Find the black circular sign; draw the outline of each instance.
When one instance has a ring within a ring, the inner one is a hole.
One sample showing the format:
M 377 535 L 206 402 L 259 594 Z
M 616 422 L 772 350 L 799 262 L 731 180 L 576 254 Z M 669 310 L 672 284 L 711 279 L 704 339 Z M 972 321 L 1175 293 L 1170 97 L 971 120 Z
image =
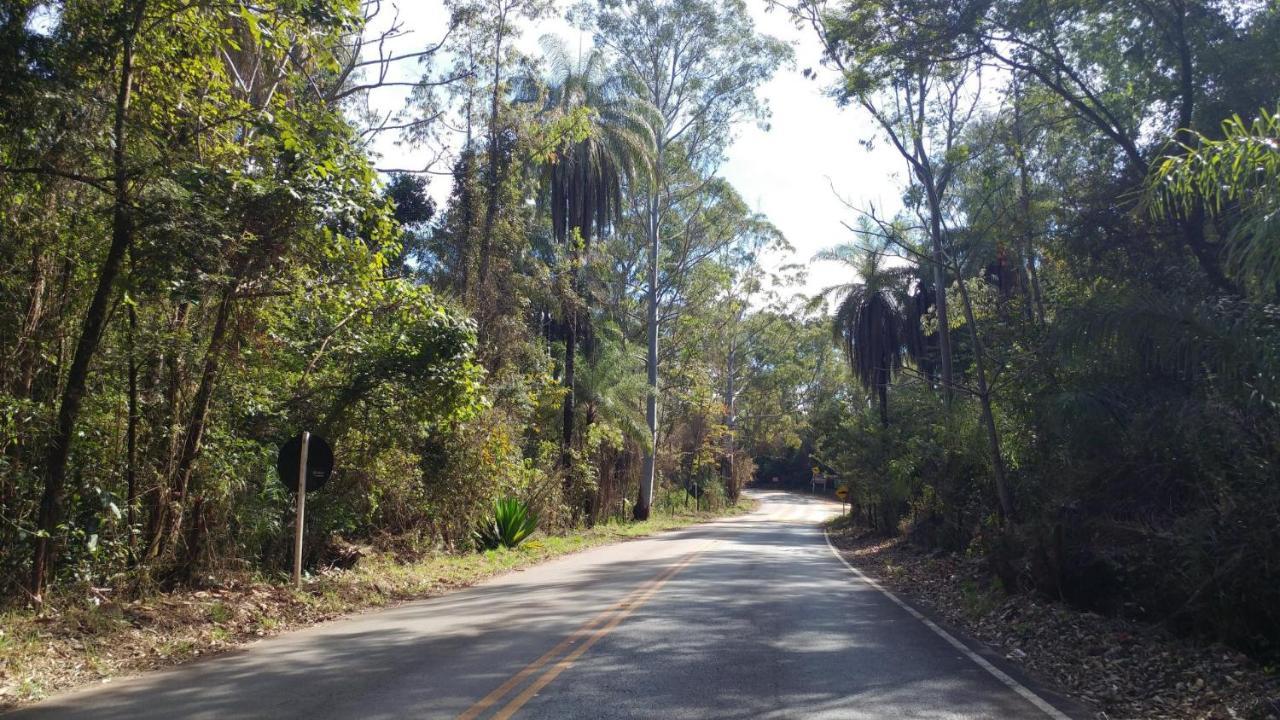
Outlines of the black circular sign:
M 696 499 L 700 499 L 705 493 L 704 489 L 698 482 L 691 482 L 686 485 L 685 489 L 690 495 Z M 296 462 L 295 467 L 296 469 Z
M 330 477 L 334 463 L 334 457 L 331 446 L 322 438 L 312 433 L 309 441 L 306 480 L 306 492 L 313 492 L 322 487 Z M 277 468 L 281 482 L 292 492 L 297 492 L 302 437 L 300 433 L 280 447 L 277 460 Z

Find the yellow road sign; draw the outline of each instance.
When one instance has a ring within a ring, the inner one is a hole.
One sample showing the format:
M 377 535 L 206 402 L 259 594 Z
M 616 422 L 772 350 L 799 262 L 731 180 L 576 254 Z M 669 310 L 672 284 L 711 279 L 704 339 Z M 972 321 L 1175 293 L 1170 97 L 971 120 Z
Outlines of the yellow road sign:
M 836 495 L 842 500 L 846 499 L 849 493 L 847 487 L 841 486 L 836 489 Z

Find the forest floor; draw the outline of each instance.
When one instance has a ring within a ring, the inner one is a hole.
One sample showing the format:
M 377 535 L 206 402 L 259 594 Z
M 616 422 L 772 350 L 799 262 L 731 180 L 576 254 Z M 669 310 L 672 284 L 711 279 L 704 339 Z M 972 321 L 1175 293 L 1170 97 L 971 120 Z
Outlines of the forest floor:
M 1172 635 L 1160 628 L 1083 611 L 1030 595 L 1011 595 L 1000 590 L 982 562 L 957 555 L 924 552 L 899 538 L 890 540 L 851 524 L 843 518 L 832 523 L 828 535 L 850 563 L 902 597 L 980 641 L 1046 686 L 1086 701 L 1102 719 L 1280 720 L 1280 673 L 1277 668 L 1262 668 L 1244 655 L 1220 645 L 1206 645 Z
M 128 600 L 116 600 L 108 590 L 86 586 L 50 597 L 42 611 L 15 609 L 0 613 L 0 712 L 67 689 L 168 666 L 223 652 L 262 638 L 358 612 L 444 594 L 502 573 L 522 569 L 549 559 L 601 545 L 641 537 L 751 510 L 755 503 L 747 499 L 723 512 L 685 512 L 672 515 L 658 514 L 641 523 L 610 523 L 565 535 L 536 535 L 516 549 L 460 554 L 439 552 L 408 558 L 394 552 L 360 548 L 361 556 L 352 569 L 329 569 L 306 579 L 300 591 L 277 579 L 226 578 L 205 588 L 151 594 Z

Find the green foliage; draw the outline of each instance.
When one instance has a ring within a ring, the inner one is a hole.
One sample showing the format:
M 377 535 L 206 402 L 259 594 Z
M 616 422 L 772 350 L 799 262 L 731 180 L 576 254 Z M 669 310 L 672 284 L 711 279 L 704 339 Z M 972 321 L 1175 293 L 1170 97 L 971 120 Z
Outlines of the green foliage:
M 1277 115 L 1280 10 L 1272 4 L 1010 1 L 960 3 L 926 0 L 776 2 L 824 42 L 825 59 L 842 75 L 830 90 L 839 101 L 860 104 L 910 167 L 900 214 L 855 227 L 861 249 L 877 250 L 869 236 L 887 241 L 906 267 L 895 292 L 866 261 L 855 267 L 838 298 L 839 342 L 864 392 L 833 393 L 808 407 L 800 446 L 850 488 L 855 515 L 884 533 L 903 533 L 926 547 L 968 552 L 985 559 L 1004 591 L 1034 591 L 1098 611 L 1135 616 L 1272 657 L 1278 652 L 1275 518 L 1280 502 L 1276 388 L 1280 324 L 1277 320 Z M 942 282 L 955 379 L 948 399 L 932 366 L 941 308 L 922 302 Z M 1009 82 L 978 88 L 975 69 L 995 65 Z M 888 423 L 877 422 L 866 389 L 896 408 Z M 798 451 L 761 466 L 802 475 Z M 995 600 L 978 587 L 969 592 L 973 613 L 985 612 Z M 858 260 L 859 244 L 824 254 L 825 259 Z
M 482 550 L 490 550 L 500 547 L 515 548 L 537 530 L 538 518 L 523 502 L 513 498 L 506 498 L 494 502 L 493 515 L 478 527 L 474 533 L 475 544 Z
M 1271 297 L 1280 278 L 1280 114 L 1263 109 L 1250 124 L 1237 115 L 1223 121 L 1220 139 L 1195 134 L 1194 141 L 1179 143 L 1179 153 L 1167 155 L 1156 164 L 1149 182 L 1155 211 L 1193 213 L 1202 202 L 1212 214 L 1234 218 L 1227 240 L 1228 267 L 1256 296 Z

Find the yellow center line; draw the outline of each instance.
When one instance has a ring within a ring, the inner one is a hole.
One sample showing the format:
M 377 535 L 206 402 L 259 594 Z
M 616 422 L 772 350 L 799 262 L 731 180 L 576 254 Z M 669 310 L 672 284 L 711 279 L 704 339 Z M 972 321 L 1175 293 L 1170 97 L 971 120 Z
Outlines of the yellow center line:
M 614 614 L 608 623 L 598 629 L 581 645 L 554 665 L 493 716 L 493 720 L 507 720 L 533 697 L 566 670 L 583 654 L 653 596 L 676 574 L 693 562 L 699 551 L 688 554 L 685 559 L 649 585 L 641 595 Z
M 563 653 L 581 638 L 609 619 L 611 615 L 625 610 L 624 616 L 649 597 L 659 587 L 690 562 L 699 550 L 685 556 L 676 566 L 664 571 L 658 576 L 646 582 L 584 624 L 546 653 L 531 663 L 458 716 L 458 720 L 473 720 L 548 663 Z M 590 640 L 581 650 L 594 644 L 595 640 Z M 582 652 L 578 652 L 571 656 L 576 659 Z M 616 621 L 607 628 L 616 626 Z

